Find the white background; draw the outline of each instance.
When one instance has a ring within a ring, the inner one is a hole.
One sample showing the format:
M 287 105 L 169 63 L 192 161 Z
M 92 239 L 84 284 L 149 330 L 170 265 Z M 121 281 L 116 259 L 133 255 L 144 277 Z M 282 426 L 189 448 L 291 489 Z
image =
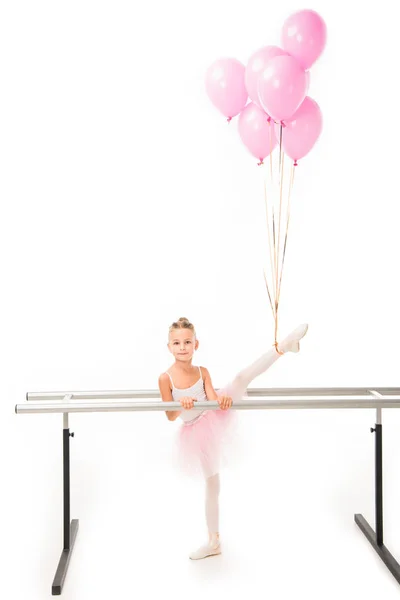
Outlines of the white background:
M 238 138 L 235 119 L 229 126 L 205 96 L 204 72 L 217 57 L 234 56 L 244 63 L 259 46 L 280 43 L 280 28 L 287 15 L 306 6 L 284 0 L 279 2 L 203 0 L 200 4 L 176 0 L 142 3 L 81 0 L 66 2 L 5 0 L 0 11 L 1 141 L 1 385 L 2 569 L 0 597 L 35 600 L 48 597 L 62 546 L 62 415 L 14 415 L 14 405 L 25 401 L 26 391 L 134 389 L 156 389 L 159 374 L 172 364 L 166 346 L 169 323 L 183 315 L 194 322 L 201 344 L 194 363 L 207 366 L 217 388 L 273 343 L 273 327 L 262 273 L 267 242 L 260 170 Z M 80 518 L 80 528 L 63 593 L 64 599 L 141 598 L 243 598 L 354 598 L 398 598 L 398 585 L 354 523 L 353 514 L 360 512 L 374 525 L 373 443 L 374 410 L 320 411 L 240 411 L 243 458 L 221 474 L 221 557 L 192 563 L 187 555 L 205 539 L 203 484 L 181 479 L 169 458 L 178 423 L 169 423 L 163 413 L 94 413 L 70 416 L 72 518 Z M 319 103 L 324 116 L 324 132 L 315 148 L 297 167 L 282 295 L 280 331 L 284 334 L 303 321 L 311 325 L 300 354 L 287 356 L 256 380 L 254 386 L 397 386 L 399 349 L 398 234 L 398 36 L 394 2 L 319 2 L 312 5 L 326 20 L 329 36 L 326 51 L 312 69 L 309 94 Z M 385 544 L 400 561 L 400 415 L 388 410 L 383 412 L 384 442 Z

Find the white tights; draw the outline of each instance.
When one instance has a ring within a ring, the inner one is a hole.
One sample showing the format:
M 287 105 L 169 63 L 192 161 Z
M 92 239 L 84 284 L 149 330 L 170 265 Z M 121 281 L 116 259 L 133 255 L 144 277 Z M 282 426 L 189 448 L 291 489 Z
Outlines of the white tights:
M 219 531 L 219 504 L 220 482 L 219 472 L 206 479 L 206 492 L 205 507 L 206 521 L 209 534 L 211 534 Z
M 250 365 L 238 373 L 231 384 L 234 391 L 234 395 L 237 397 L 244 394 L 251 381 L 268 369 L 280 356 L 274 347 Z M 210 537 L 215 536 L 219 531 L 219 504 L 220 482 L 219 472 L 206 479 L 206 495 L 205 510 L 207 527 Z

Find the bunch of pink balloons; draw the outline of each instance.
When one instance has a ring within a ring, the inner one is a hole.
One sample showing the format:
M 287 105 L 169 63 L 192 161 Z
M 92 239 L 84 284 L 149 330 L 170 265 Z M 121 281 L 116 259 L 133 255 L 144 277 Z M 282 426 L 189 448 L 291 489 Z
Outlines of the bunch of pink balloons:
M 322 115 L 318 104 L 307 95 L 310 78 L 309 69 L 322 53 L 326 43 L 326 25 L 321 16 L 312 10 L 302 10 L 291 15 L 284 23 L 281 36 L 282 48 L 275 46 L 267 46 L 260 49 L 251 56 L 246 66 L 234 58 L 221 59 L 212 64 L 206 75 L 206 90 L 213 104 L 229 121 L 239 114 L 238 126 L 240 137 L 247 148 L 261 162 L 275 149 L 282 125 L 282 149 L 295 163 L 309 153 L 315 144 L 322 130 Z

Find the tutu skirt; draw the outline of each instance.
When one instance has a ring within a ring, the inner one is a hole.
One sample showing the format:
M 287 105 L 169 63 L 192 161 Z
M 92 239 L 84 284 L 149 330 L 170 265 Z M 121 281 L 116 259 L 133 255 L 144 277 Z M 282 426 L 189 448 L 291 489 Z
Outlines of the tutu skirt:
M 201 476 L 207 478 L 219 472 L 220 468 L 229 464 L 235 454 L 235 448 L 238 437 L 238 422 L 237 411 L 233 409 L 215 409 L 206 410 L 192 421 L 182 423 L 177 433 L 176 442 L 177 461 L 179 469 L 187 476 Z M 225 395 L 231 396 L 234 402 L 246 395 L 245 391 L 233 389 L 231 383 L 216 392 L 218 396 Z

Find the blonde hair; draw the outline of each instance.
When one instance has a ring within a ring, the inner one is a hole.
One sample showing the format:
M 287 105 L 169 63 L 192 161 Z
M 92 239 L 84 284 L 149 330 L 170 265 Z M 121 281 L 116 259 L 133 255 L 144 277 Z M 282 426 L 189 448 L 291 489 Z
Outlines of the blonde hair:
M 171 334 L 173 330 L 178 329 L 188 329 L 192 332 L 195 337 L 197 335 L 196 334 L 194 326 L 187 318 L 178 318 L 178 321 L 172 323 L 172 324 L 169 328 L 169 335 Z

